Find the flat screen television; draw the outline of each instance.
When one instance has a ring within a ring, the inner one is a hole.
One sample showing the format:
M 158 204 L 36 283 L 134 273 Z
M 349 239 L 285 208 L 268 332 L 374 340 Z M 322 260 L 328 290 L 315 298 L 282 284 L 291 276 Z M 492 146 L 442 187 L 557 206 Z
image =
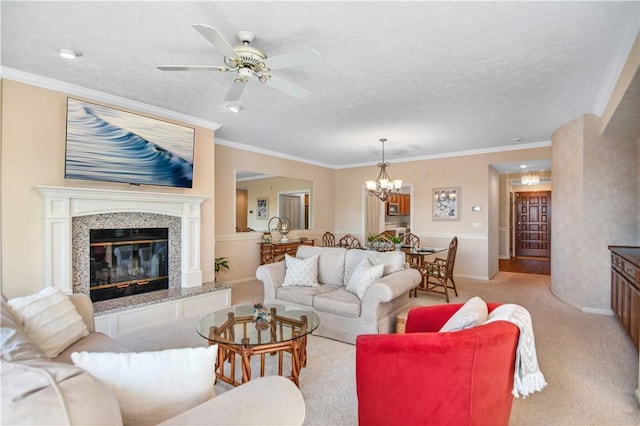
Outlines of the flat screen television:
M 193 158 L 195 138 L 195 129 L 108 107 L 67 97 L 67 114 L 65 160 L 65 178 L 98 181 L 191 188 L 193 181 Z

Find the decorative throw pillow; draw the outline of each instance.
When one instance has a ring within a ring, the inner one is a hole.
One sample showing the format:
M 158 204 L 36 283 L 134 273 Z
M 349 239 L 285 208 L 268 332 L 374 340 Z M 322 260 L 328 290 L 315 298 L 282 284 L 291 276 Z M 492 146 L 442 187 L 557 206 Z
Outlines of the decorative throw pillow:
M 284 281 L 282 285 L 285 287 L 288 286 L 300 286 L 315 287 L 319 286 L 318 279 L 318 264 L 319 254 L 317 254 L 305 259 L 301 259 L 285 254 L 285 264 L 286 268 Z
M 476 326 L 485 322 L 488 317 L 488 310 L 487 305 L 481 298 L 476 296 L 468 301 L 448 320 L 440 330 L 440 332 L 446 332 L 457 331 Z
M 89 334 L 86 325 L 70 300 L 61 290 L 51 287 L 47 287 L 36 294 L 28 296 L 11 299 L 8 302 L 32 341 L 41 348 L 47 357 L 54 358 L 74 342 Z
M 366 258 L 357 265 L 354 270 L 349 281 L 346 286 L 346 290 L 358 296 L 362 300 L 366 291 L 374 282 L 382 277 L 384 269 L 384 264 L 374 265 L 372 264 L 370 259 Z
M 207 347 L 173 349 L 161 351 L 133 353 L 104 353 L 74 352 L 71 356 L 73 362 L 107 385 L 115 394 L 121 409 L 124 424 L 157 424 L 214 397 L 215 366 L 217 355 L 217 344 Z
M 0 312 L 0 351 L 2 361 L 18 361 L 39 358 L 46 358 L 41 349 L 35 344 L 31 340 L 14 314 L 10 306 L 6 300 L 2 297 Z

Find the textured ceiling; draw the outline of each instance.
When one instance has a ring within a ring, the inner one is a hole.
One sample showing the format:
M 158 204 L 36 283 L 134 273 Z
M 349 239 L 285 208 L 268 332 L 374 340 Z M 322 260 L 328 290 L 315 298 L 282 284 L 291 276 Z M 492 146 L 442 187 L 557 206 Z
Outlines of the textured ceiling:
M 597 112 L 598 103 L 617 76 L 612 74 L 628 54 L 628 27 L 639 27 L 638 2 L 285 2 L 145 2 L 35 2 L 1 1 L 2 68 L 44 77 L 152 105 L 222 125 L 215 137 L 222 143 L 240 144 L 332 167 L 374 163 L 380 159 L 380 137 L 390 139 L 385 146 L 387 160 L 431 157 L 466 151 L 508 148 L 520 137 L 520 145 L 548 141 L 555 129 L 586 112 Z M 164 72 L 156 69 L 157 64 L 223 65 L 223 55 L 191 27 L 195 22 L 213 26 L 234 46 L 238 29 L 256 33 L 254 44 L 270 57 L 312 47 L 321 54 L 318 64 L 278 70 L 276 75 L 311 91 L 311 97 L 301 101 L 251 80 L 239 103 L 244 108 L 238 115 L 227 110 L 223 99 L 234 76 L 230 73 L 196 72 Z M 70 61 L 59 58 L 57 48 L 70 45 L 83 52 L 83 57 Z

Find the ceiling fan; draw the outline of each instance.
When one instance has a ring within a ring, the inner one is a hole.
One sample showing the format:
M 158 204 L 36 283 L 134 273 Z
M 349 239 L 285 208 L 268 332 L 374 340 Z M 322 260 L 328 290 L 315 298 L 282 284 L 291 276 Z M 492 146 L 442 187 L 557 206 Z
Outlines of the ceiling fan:
M 201 24 L 196 24 L 192 26 L 208 41 L 224 54 L 224 66 L 194 65 L 161 65 L 156 68 L 165 71 L 218 71 L 222 72 L 235 71 L 237 75 L 234 80 L 224 99 L 227 103 L 239 100 L 247 83 L 254 77 L 260 82 L 296 98 L 304 99 L 311 95 L 309 91 L 272 74 L 273 70 L 302 65 L 318 60 L 319 53 L 310 48 L 299 52 L 270 57 L 249 44 L 256 38 L 251 31 L 238 31 L 237 36 L 242 44 L 233 48 L 215 28 Z

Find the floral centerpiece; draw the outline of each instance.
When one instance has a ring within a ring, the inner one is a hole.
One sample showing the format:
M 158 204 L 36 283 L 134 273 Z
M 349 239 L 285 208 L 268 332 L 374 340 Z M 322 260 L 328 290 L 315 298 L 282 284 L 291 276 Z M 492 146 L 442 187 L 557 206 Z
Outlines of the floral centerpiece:
M 272 316 L 268 309 L 264 307 L 261 303 L 255 303 L 253 306 L 254 310 L 253 321 L 257 330 L 265 330 L 269 328 L 272 320 Z

